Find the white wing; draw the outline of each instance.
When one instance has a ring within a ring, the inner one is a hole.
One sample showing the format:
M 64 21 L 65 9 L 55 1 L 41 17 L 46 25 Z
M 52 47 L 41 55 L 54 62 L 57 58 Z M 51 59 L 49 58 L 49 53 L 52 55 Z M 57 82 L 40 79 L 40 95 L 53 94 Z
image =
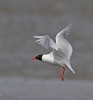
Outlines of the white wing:
M 34 36 L 32 37 L 37 38 L 39 39 L 34 42 L 38 42 L 38 44 L 43 45 L 41 46 L 47 49 L 50 47 L 53 49 L 58 50 L 60 49 L 56 43 L 47 35 L 43 36 Z
M 72 51 L 73 51 L 72 47 L 68 41 L 67 42 L 66 38 L 70 30 L 72 25 L 71 20 L 65 29 L 64 29 L 56 35 L 56 44 L 60 47 L 58 48 L 62 48 L 61 49 L 64 54 L 66 59 L 70 60 L 71 54 L 72 56 Z
M 69 21 L 69 23 L 66 28 L 61 31 L 56 35 L 56 39 L 61 38 L 61 37 L 66 38 L 70 30 L 72 25 L 71 21 Z

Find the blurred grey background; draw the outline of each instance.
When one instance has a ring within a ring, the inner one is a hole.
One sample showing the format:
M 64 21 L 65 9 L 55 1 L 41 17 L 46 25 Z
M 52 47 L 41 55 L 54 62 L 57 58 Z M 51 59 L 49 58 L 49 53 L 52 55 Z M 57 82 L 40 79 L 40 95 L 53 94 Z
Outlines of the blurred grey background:
M 41 99 L 48 100 L 52 99 L 58 100 L 56 99 L 69 100 L 92 100 L 93 98 L 92 93 L 93 95 L 93 84 L 92 86 L 93 80 L 93 0 L 38 0 L 0 0 L 0 86 L 1 84 L 0 89 L 2 90 L 6 93 L 4 96 L 0 97 L 0 100 L 37 100 Z M 67 68 L 66 67 L 65 76 L 65 82 L 61 82 L 60 74 L 61 72 L 61 68 L 57 66 L 49 65 L 49 64 L 38 61 L 32 61 L 31 59 L 32 57 L 42 53 L 48 53 L 52 50 L 47 50 L 43 48 L 35 42 L 33 35 L 48 35 L 54 40 L 57 33 L 67 26 L 67 25 L 70 20 L 72 21 L 73 25 L 71 30 L 68 36 L 68 41 L 72 44 L 73 48 L 73 54 L 71 60 L 71 64 L 76 73 L 75 75 Z M 69 94 L 68 91 L 72 91 L 72 94 Z M 71 90 L 74 86 L 75 90 Z M 82 94 L 78 94 L 80 90 Z M 62 84 L 62 89 L 60 88 L 61 86 Z M 65 90 L 65 87 L 69 87 L 67 88 Z M 50 87 L 49 89 L 46 87 Z M 61 94 L 59 94 L 59 90 Z M 43 91 L 46 90 L 46 92 Z M 51 95 L 49 94 L 52 93 Z M 63 96 L 61 95 L 64 94 Z M 2 95 L 2 91 L 1 92 Z

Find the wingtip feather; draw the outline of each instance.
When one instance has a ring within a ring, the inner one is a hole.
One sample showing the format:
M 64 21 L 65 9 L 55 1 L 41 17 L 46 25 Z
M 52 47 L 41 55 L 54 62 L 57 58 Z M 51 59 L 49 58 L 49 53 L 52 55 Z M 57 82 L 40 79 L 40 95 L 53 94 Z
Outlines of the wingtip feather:
M 73 74 L 75 74 L 75 71 L 73 71 Z
M 69 32 L 71 28 L 72 24 L 71 20 L 70 20 L 66 28 L 66 30 L 69 34 Z

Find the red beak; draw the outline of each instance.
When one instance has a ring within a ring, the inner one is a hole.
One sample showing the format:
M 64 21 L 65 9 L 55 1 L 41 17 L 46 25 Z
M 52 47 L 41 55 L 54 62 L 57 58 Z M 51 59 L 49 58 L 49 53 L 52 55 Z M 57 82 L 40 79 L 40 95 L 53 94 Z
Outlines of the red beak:
M 36 60 L 36 57 L 33 57 L 32 60 Z

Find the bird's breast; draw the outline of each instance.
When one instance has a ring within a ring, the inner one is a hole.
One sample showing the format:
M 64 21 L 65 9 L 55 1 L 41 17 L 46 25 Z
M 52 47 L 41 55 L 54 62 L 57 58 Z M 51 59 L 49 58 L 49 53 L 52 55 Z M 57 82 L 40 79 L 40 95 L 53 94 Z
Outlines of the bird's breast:
M 49 55 L 44 55 L 42 58 L 43 61 L 51 64 L 54 64 L 54 57 Z
M 62 58 L 58 57 L 56 57 L 53 55 L 43 55 L 42 59 L 43 61 L 51 64 L 58 65 L 60 66 L 64 64 Z

